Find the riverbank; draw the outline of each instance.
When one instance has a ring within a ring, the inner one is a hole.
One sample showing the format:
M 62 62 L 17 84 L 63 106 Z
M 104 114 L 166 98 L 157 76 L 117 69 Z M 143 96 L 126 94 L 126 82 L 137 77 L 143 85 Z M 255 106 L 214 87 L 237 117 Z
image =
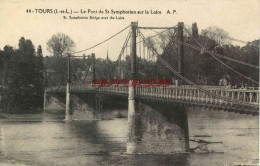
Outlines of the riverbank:
M 43 116 L 45 115 L 41 114 L 12 114 L 0 113 L 0 117 L 1 121 L 41 121 L 43 120 Z
M 0 119 L 5 119 L 6 118 L 3 114 L 2 116 L 0 112 Z
M 52 111 L 48 111 L 41 113 L 35 113 L 17 114 L 9 113 L 11 114 L 5 113 L 0 113 L 0 120 L 3 121 L 19 121 L 17 122 L 25 121 L 29 122 L 46 121 L 62 121 L 65 117 L 65 113 L 64 115 L 65 110 L 60 110 L 59 112 L 55 111 L 51 112 Z M 127 118 L 127 114 L 128 114 L 127 110 L 103 110 L 98 112 L 96 116 L 96 120 L 111 120 L 119 118 Z M 80 111 L 74 116 L 74 120 L 89 120 L 83 111 L 81 113 Z

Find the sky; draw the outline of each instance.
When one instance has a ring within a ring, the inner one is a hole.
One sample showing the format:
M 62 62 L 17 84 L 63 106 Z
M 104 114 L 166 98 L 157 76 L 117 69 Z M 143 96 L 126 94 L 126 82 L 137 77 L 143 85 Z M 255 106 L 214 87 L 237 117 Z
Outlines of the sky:
M 25 0 L 2 0 L 0 3 L 0 19 L 1 23 L 0 30 L 0 50 L 7 44 L 12 46 L 18 49 L 18 41 L 22 36 L 31 40 L 36 48 L 41 44 L 44 56 L 52 55 L 47 50 L 47 42 L 55 33 L 64 33 L 71 37 L 75 44 L 75 51 L 79 51 L 92 46 L 106 39 L 129 25 L 133 21 L 138 21 L 138 26 L 170 27 L 174 26 L 179 22 L 184 22 L 184 24 L 190 26 L 193 22 L 197 22 L 199 30 L 212 26 L 216 26 L 222 28 L 229 33 L 230 37 L 246 41 L 251 41 L 260 38 L 260 0 L 179 0 L 145 0 L 141 1 L 131 0 L 78 0 L 43 0 L 39 1 Z M 110 59 L 114 60 L 117 58 L 121 48 L 128 33 L 128 29 L 108 42 L 84 53 L 86 54 L 95 53 L 97 58 L 105 58 L 108 50 Z M 150 14 L 129 14 L 121 15 L 124 19 L 103 20 L 87 19 L 73 20 L 64 18 L 63 16 L 96 16 L 100 17 L 109 16 L 120 17 L 120 15 L 115 15 L 111 14 L 111 10 L 123 10 L 142 11 L 147 10 Z M 110 14 L 76 14 L 68 15 L 60 13 L 56 14 L 50 13 L 36 13 L 36 9 L 69 10 L 78 11 L 81 9 L 86 11 L 91 10 L 93 11 L 106 10 L 110 11 Z M 176 14 L 166 14 L 167 10 L 171 11 L 176 10 Z M 161 14 L 151 14 L 151 11 L 161 11 Z M 26 9 L 30 9 L 35 13 L 27 13 Z M 151 35 L 151 32 L 144 31 L 147 35 Z

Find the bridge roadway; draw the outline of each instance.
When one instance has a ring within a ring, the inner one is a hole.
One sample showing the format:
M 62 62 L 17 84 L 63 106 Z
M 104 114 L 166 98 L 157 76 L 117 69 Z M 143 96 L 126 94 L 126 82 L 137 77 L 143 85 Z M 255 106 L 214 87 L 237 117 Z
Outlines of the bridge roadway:
M 258 115 L 259 111 L 259 90 L 237 89 L 228 89 L 224 86 L 200 86 L 208 91 L 222 97 L 231 99 L 234 101 L 229 101 L 222 98 L 216 97 L 213 96 L 193 87 L 184 85 L 182 86 L 176 86 L 170 85 L 172 86 L 155 88 L 153 87 L 136 87 L 136 100 L 148 100 L 156 102 L 168 102 L 188 105 L 193 106 L 200 106 L 216 110 L 222 110 L 231 112 L 235 112 L 245 114 Z M 113 85 L 110 87 L 93 87 L 89 84 L 87 85 L 73 85 L 69 88 L 71 93 L 89 93 L 109 95 L 117 95 L 128 98 L 128 87 L 118 86 Z M 60 86 L 62 87 L 47 88 L 46 91 L 47 94 L 58 93 L 66 93 L 66 86 Z

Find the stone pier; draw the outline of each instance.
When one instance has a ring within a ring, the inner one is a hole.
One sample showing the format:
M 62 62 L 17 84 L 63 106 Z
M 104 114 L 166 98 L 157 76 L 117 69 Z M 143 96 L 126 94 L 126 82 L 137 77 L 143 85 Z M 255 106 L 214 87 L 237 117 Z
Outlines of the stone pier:
M 82 94 L 72 94 L 71 97 L 71 109 L 70 113 L 72 116 L 72 120 L 97 120 L 96 102 L 96 96 L 94 93 L 93 96 L 90 96 Z
M 66 101 L 65 100 L 64 96 L 49 94 L 44 93 L 44 106 L 43 108 L 45 112 L 54 113 L 59 113 L 64 112 L 65 106 Z
M 132 120 L 130 121 L 135 122 L 129 125 L 127 144 L 127 153 L 134 154 L 162 154 L 181 153 L 185 153 L 189 152 L 189 145 L 188 122 L 187 115 L 185 106 L 179 105 L 156 103 L 152 104 L 147 102 L 135 101 L 135 112 Z

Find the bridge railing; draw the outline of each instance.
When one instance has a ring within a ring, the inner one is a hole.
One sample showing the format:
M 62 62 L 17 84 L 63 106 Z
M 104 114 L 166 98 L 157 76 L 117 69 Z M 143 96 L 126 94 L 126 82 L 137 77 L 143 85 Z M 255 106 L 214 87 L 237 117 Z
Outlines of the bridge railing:
M 115 93 L 122 94 L 128 94 L 128 87 L 120 86 L 117 87 L 116 85 L 112 85 L 111 87 L 101 87 L 97 89 L 98 91 L 107 92 Z
M 146 97 L 152 97 L 179 100 L 203 102 L 215 104 L 224 104 L 222 103 L 228 104 L 229 102 L 225 100 L 218 98 L 215 97 L 205 92 L 202 92 L 201 90 L 190 87 L 180 87 L 182 86 L 176 87 L 160 87 L 156 88 L 150 87 L 146 88 L 142 87 L 137 87 L 136 90 L 137 96 Z M 250 103 L 258 105 L 259 103 L 259 91 L 257 90 L 253 90 L 231 89 L 221 89 L 217 88 L 219 89 L 206 89 L 209 91 L 220 96 L 243 102 Z
M 161 99 L 178 100 L 207 103 L 216 104 L 230 104 L 230 102 L 213 96 L 200 90 L 190 86 L 170 86 L 166 87 L 136 87 L 136 93 L 137 97 L 159 98 Z M 223 97 L 231 98 L 231 99 L 243 102 L 252 104 L 257 105 L 259 104 L 259 90 L 235 89 L 227 89 L 216 87 L 208 87 L 207 90 L 208 91 Z M 76 92 L 93 91 L 111 93 L 128 95 L 128 87 L 120 86 L 113 85 L 109 87 L 93 87 L 90 85 L 75 85 L 71 87 L 71 93 Z M 53 92 L 65 92 L 67 87 L 61 87 L 55 91 L 55 88 L 49 89 L 46 91 Z

